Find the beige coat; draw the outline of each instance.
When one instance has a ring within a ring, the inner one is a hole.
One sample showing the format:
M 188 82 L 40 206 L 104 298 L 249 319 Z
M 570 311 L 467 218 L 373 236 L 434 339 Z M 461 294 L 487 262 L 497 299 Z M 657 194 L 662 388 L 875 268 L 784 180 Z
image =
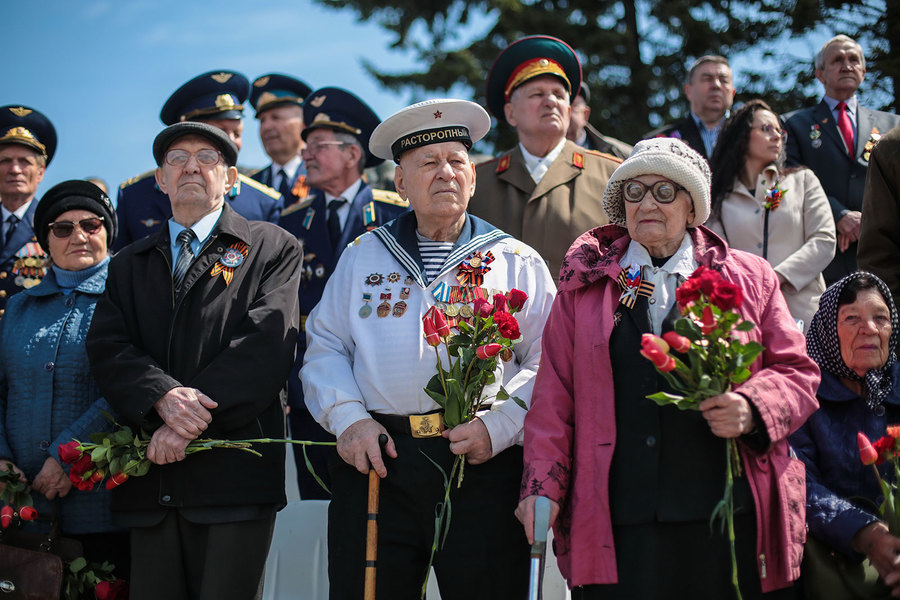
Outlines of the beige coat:
M 818 180 L 811 170 L 803 168 L 783 175 L 778 185 L 784 193 L 780 205 L 769 213 L 768 260 L 778 274 L 786 280 L 781 289 L 793 318 L 803 321 L 804 333 L 818 307 L 818 300 L 825 288 L 822 272 L 834 256 L 836 241 L 835 227 L 828 200 Z M 776 167 L 772 164 L 758 178 L 755 196 L 737 179 L 733 191 L 723 201 L 720 218 L 711 217 L 706 225 L 726 240 L 731 247 L 762 256 L 763 251 L 766 192 L 773 184 L 777 175 Z
M 602 197 L 609 177 L 621 161 L 609 155 L 583 149 L 567 140 L 562 150 L 539 183 L 535 183 L 527 169 L 519 146 L 477 166 L 476 190 L 468 208 L 471 214 L 480 217 L 536 249 L 547 262 L 551 273 L 556 283 L 562 261 L 572 242 L 584 232 L 609 222 L 602 207 Z

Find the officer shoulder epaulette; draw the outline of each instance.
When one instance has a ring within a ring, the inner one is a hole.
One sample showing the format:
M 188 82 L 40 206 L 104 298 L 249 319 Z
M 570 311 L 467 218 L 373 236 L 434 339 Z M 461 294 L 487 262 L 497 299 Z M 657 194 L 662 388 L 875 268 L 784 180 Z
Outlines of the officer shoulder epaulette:
M 276 190 L 253 179 L 243 174 L 239 174 L 239 178 L 241 183 L 249 186 L 275 199 L 281 198 L 281 194 Z
M 135 176 L 127 180 L 120 185 L 120 189 L 124 188 L 155 174 L 155 169 L 150 170 Z
M 298 211 L 308 208 L 312 204 L 315 199 L 315 196 L 308 196 L 308 197 L 301 199 L 287 207 L 281 211 L 281 217 L 283 217 Z
M 598 156 L 608 159 L 610 159 L 618 163 L 622 163 L 623 159 L 611 154 L 605 153 L 595 150 L 585 150 L 585 153 L 589 155 Z
M 405 207 L 409 206 L 409 203 L 401 198 L 400 195 L 395 192 L 391 191 L 372 188 L 373 200 L 391 205 Z

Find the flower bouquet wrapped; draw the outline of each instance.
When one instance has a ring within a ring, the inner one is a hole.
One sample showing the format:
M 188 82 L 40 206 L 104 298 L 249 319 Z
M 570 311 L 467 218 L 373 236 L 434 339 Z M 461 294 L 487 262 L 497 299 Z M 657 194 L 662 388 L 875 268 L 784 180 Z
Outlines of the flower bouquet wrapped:
M 718 271 L 701 266 L 676 291 L 676 299 L 682 315 L 674 324 L 674 331 L 668 332 L 661 338 L 652 334 L 643 334 L 641 354 L 652 362 L 677 394 L 658 392 L 647 397 L 661 406 L 672 404 L 683 410 L 697 410 L 702 400 L 728 392 L 734 386 L 745 382 L 751 375 L 749 368 L 763 350 L 763 345 L 753 341 L 742 343 L 732 335 L 736 331 L 748 332 L 755 327 L 754 323 L 744 320 L 737 311 L 743 300 L 741 288 L 723 278 Z M 710 518 L 711 525 L 717 520 L 726 528 L 731 547 L 732 567 L 732 581 L 739 600 L 741 596 L 738 585 L 734 538 L 733 480 L 741 474 L 740 454 L 735 439 L 729 439 L 726 445 L 726 458 L 725 489 L 722 500 L 717 504 Z

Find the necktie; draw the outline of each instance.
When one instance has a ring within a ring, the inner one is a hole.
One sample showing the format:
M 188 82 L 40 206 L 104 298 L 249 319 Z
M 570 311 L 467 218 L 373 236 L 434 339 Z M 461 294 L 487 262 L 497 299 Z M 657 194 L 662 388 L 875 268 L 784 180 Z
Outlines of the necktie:
M 337 211 L 346 203 L 346 200 L 342 198 L 336 198 L 329 203 L 328 208 L 328 218 L 327 223 L 329 235 L 331 242 L 332 250 L 336 249 L 339 240 L 341 236 L 341 230 L 340 219 Z
M 839 102 L 836 107 L 838 111 L 838 127 L 845 142 L 849 155 L 853 156 L 855 152 L 853 129 L 851 121 L 847 112 L 848 108 L 845 102 Z
M 279 191 L 282 195 L 286 203 L 289 203 L 291 195 L 291 188 L 289 184 L 289 179 L 284 169 L 280 169 L 278 173 L 281 179 L 279 186 Z
M 4 243 L 4 247 L 9 243 L 16 228 L 16 226 L 19 221 L 18 217 L 14 214 L 12 214 L 6 219 L 6 223 L 7 229 L 5 234 Z
M 181 248 L 173 273 L 173 280 L 176 291 L 179 291 L 189 267 L 194 257 L 191 247 L 191 243 L 196 236 L 191 229 L 185 229 L 180 232 L 176 239 Z

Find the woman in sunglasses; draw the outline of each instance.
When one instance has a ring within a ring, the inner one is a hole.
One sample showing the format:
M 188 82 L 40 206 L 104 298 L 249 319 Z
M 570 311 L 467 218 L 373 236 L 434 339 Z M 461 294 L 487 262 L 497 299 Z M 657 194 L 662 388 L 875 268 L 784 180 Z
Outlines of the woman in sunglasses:
M 822 272 L 834 257 L 836 233 L 831 209 L 825 193 L 814 173 L 806 168 L 786 169 L 783 165 L 787 133 L 778 117 L 764 101 L 750 100 L 731 115 L 724 125 L 712 155 L 711 214 L 708 226 L 727 241 L 729 246 L 761 256 L 772 265 L 792 315 L 805 332 L 818 306 L 818 300 L 825 288 Z M 821 135 L 816 129 L 809 136 Z
M 74 180 L 55 185 L 42 197 L 33 217 L 37 240 L 51 258 L 50 269 L 41 283 L 11 298 L 0 324 L 0 469 L 14 470 L 29 484 L 38 516 L 48 518 L 55 512 L 63 534 L 81 540 L 88 561 L 115 563 L 117 573 L 127 574 L 129 551 L 127 532 L 114 527 L 110 521 L 109 494 L 105 489 L 79 493 L 72 488 L 89 489 L 93 484 L 74 474 L 70 479 L 59 458 L 58 447 L 74 439 L 89 441 L 89 434 L 112 427 L 101 411 L 112 412 L 91 376 L 84 343 L 97 302 L 106 285 L 109 248 L 116 234 L 116 215 L 108 196 L 91 182 Z M 29 527 L 47 529 L 48 523 L 40 519 Z
M 804 527 L 803 465 L 790 457 L 786 437 L 814 411 L 818 371 L 805 352 L 804 340 L 779 292 L 776 274 L 762 258 L 731 249 L 702 225 L 709 215 L 710 173 L 706 160 L 679 139 L 657 138 L 641 141 L 610 177 L 602 202 L 611 224 L 591 230 L 576 240 L 563 261 L 558 293 L 544 331 L 542 357 L 524 429 L 525 469 L 518 514 L 531 537 L 536 496 L 549 497 L 559 566 L 572 589 L 572 599 L 713 600 L 735 598 L 728 536 L 717 527 L 710 529 L 710 517 L 723 492 L 726 475 L 726 439 L 737 438 L 744 472 L 734 483 L 735 539 L 740 588 L 744 599 L 793 598 L 792 582 L 798 577 Z M 659 407 L 645 396 L 672 389 L 641 354 L 642 335 L 669 333 L 679 315 L 674 291 L 701 265 L 717 271 L 741 289 L 744 299 L 738 310 L 757 327 L 743 335 L 767 348 L 751 368 L 752 376 L 734 390 L 705 400 L 698 411 L 681 411 L 673 406 Z

